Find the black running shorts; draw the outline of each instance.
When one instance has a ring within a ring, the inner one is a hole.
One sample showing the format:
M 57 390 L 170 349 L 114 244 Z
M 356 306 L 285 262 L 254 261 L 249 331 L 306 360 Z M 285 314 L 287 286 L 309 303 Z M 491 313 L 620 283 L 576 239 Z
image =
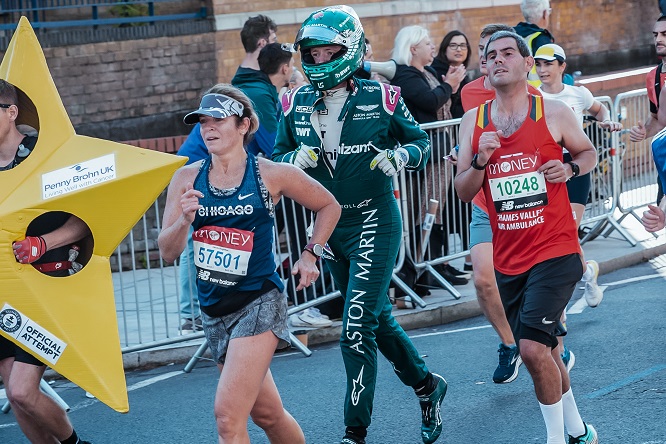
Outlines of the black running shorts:
M 554 348 L 558 345 L 556 336 L 559 320 L 571 297 L 576 284 L 582 278 L 583 269 L 580 254 L 570 254 L 540 262 L 526 272 L 518 275 L 507 275 L 496 271 L 497 284 L 508 321 L 516 340 L 523 339 L 530 339 Z
M 0 336 L 0 361 L 10 357 L 14 357 L 15 361 L 33 365 L 38 366 L 42 366 L 46 364 L 44 364 L 36 358 L 16 345 L 12 342 L 4 337 Z

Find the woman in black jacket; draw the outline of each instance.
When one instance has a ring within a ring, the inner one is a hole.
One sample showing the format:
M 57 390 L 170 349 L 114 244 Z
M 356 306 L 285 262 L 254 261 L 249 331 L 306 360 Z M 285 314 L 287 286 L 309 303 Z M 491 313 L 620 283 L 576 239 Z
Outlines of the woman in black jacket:
M 391 81 L 393 85 L 399 86 L 405 103 L 417 122 L 424 123 L 450 119 L 449 102 L 452 94 L 458 91 L 460 84 L 466 73 L 464 68 L 454 68 L 444 76 L 438 75 L 430 65 L 434 58 L 434 46 L 426 29 L 417 25 L 402 28 L 396 36 L 392 56 L 397 65 L 395 75 Z
M 440 45 L 439 50 L 431 65 L 437 75 L 446 77 L 451 68 L 462 66 L 465 70 L 469 62 L 471 55 L 471 47 L 466 35 L 457 29 L 448 33 L 443 39 Z M 464 113 L 461 101 L 460 94 L 463 87 L 470 81 L 466 74 L 462 80 L 457 90 L 451 96 L 451 104 L 450 109 L 452 118 L 461 118 Z

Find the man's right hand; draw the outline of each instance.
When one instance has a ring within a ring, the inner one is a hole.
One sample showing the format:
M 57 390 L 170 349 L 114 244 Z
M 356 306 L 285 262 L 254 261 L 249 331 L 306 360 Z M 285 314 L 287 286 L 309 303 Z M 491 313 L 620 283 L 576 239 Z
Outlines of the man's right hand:
M 44 240 L 41 236 L 29 236 L 24 239 L 13 243 L 13 249 L 17 262 L 24 264 L 32 263 L 41 257 L 47 250 L 46 244 Z
M 501 146 L 500 137 L 503 137 L 503 132 L 500 130 L 495 132 L 485 132 L 480 135 L 478 145 L 478 158 L 477 163 L 481 165 L 486 165 L 495 150 Z
M 296 149 L 293 158 L 293 164 L 301 169 L 312 168 L 316 167 L 319 157 L 318 153 L 320 148 L 301 144 L 301 146 Z
M 633 142 L 639 142 L 645 140 L 645 139 L 647 135 L 647 131 L 644 124 L 640 121 L 639 124 L 630 128 L 630 140 Z

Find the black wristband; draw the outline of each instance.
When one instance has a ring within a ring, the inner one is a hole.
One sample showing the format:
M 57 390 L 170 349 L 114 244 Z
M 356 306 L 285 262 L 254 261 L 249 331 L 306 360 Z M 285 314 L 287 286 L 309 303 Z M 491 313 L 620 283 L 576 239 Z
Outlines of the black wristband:
M 471 167 L 477 170 L 483 171 L 484 170 L 485 170 L 488 164 L 482 165 L 482 166 L 477 163 L 478 157 L 478 153 L 474 155 L 472 160 L 471 163 Z

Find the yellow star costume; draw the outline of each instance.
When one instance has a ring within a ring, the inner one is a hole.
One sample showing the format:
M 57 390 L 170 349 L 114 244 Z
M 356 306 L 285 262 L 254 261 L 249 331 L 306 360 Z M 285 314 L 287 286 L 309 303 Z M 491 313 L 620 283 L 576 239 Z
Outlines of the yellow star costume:
M 129 409 L 118 331 L 109 258 L 119 244 L 168 183 L 175 170 L 185 162 L 184 158 L 141 149 L 109 141 L 76 135 L 50 74 L 41 47 L 27 19 L 22 17 L 0 66 L 0 77 L 13 84 L 35 104 L 31 110 L 20 97 L 18 123 L 27 123 L 39 130 L 38 141 L 32 153 L 18 166 L 0 174 L 0 333 L 115 410 L 126 413 Z M 41 273 L 31 265 L 16 263 L 11 242 L 24 238 L 28 226 L 37 216 L 53 211 L 63 211 L 76 215 L 90 227 L 94 243 L 91 259 L 80 272 L 68 277 L 56 278 Z

